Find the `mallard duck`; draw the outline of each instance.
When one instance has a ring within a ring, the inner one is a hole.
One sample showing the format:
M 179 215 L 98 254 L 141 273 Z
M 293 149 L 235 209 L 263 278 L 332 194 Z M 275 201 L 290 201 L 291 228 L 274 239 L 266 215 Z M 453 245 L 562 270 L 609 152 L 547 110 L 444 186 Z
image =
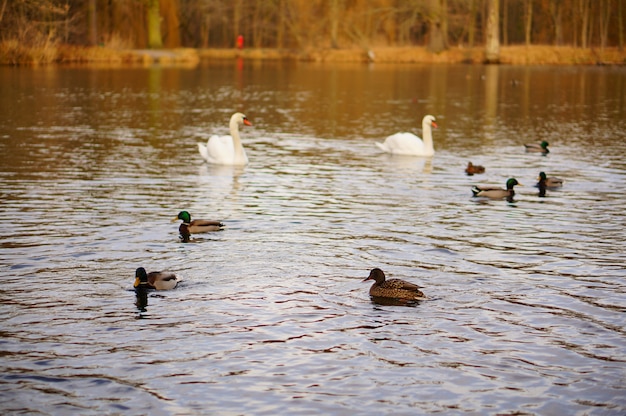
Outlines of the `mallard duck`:
M 476 185 L 472 187 L 473 197 L 485 197 L 494 199 L 511 198 L 515 195 L 514 189 L 513 189 L 515 185 L 523 185 L 514 178 L 509 178 L 506 183 L 506 189 L 499 188 L 495 187 L 481 186 Z
M 181 280 L 174 273 L 168 272 L 154 272 L 146 273 L 146 270 L 142 266 L 136 269 L 134 286 L 136 290 L 138 289 L 144 288 L 160 290 L 168 290 L 176 288 L 176 287 Z
M 393 279 L 387 280 L 383 271 L 378 268 L 374 268 L 363 282 L 370 280 L 374 280 L 375 282 L 371 287 L 369 291 L 370 296 L 381 298 L 389 298 L 407 300 L 417 300 L 426 299 L 424 293 L 420 291 L 420 287 L 414 284 L 398 279 Z
M 535 185 L 539 188 L 558 188 L 563 186 L 563 180 L 559 178 L 553 177 L 546 177 L 548 176 L 544 172 L 540 172 L 538 179 L 538 183 Z
M 191 220 L 191 216 L 188 211 L 180 211 L 177 217 L 172 220 L 172 223 L 180 219 L 182 222 L 179 227 L 179 233 L 184 238 L 189 238 L 190 234 L 194 234 L 208 232 L 223 230 L 224 225 L 222 222 L 214 220 L 205 220 L 201 219 Z
M 471 161 L 469 162 L 465 171 L 468 176 L 471 176 L 475 174 L 480 174 L 485 172 L 485 168 L 484 167 L 479 165 L 474 165 Z
M 547 154 L 549 151 L 548 147 L 549 143 L 545 140 L 538 144 L 524 144 L 526 151 L 526 152 L 539 153 Z

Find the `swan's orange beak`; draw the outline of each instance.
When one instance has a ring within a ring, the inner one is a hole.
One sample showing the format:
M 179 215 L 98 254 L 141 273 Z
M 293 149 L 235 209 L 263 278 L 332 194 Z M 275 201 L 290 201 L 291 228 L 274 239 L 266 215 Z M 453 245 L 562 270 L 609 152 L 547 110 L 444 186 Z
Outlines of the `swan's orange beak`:
M 431 124 L 433 128 L 436 128 L 434 129 L 438 128 L 438 126 L 434 120 Z
M 244 118 L 243 121 L 244 125 L 251 126 L 252 126 L 252 123 L 246 118 Z

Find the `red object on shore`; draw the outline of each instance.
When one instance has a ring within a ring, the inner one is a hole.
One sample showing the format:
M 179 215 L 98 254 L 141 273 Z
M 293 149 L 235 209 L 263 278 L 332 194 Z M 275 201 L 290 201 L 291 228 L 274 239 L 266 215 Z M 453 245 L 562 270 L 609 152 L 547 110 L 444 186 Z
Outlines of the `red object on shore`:
M 239 35 L 237 38 L 236 45 L 238 49 L 243 49 L 244 45 L 244 39 L 243 35 Z

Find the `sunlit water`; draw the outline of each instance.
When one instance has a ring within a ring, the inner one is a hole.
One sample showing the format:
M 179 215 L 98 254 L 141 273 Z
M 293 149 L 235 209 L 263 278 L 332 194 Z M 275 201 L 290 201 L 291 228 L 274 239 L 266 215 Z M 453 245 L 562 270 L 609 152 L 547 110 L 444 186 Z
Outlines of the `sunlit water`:
M 626 413 L 626 279 L 625 266 L 626 76 L 625 68 L 436 66 L 326 66 L 240 62 L 189 69 L 165 68 L 137 69 L 1 68 L 0 121 L 1 198 L 0 211 L 0 331 L 0 408 L 3 414 L 268 414 L 610 414 Z M 215 133 L 226 134 L 229 115 L 243 110 L 255 126 L 241 130 L 251 163 L 245 168 L 213 167 L 202 162 L 195 145 Z M 374 266 L 422 286 L 429 299 L 409 307 L 373 304 L 367 293 L 370 284 L 361 282 Z M 402 129 L 419 133 L 423 114 L 437 116 L 434 158 L 391 157 L 380 153 L 373 142 Z M 146 312 L 136 309 L 132 281 L 138 266 L 176 271 L 185 280 L 177 290 L 151 294 Z M 184 208 L 198 218 L 223 219 L 227 229 L 181 243 L 171 219 Z M 513 202 L 475 200 L 469 190 L 474 183 L 503 185 L 509 176 L 522 181 Z M 540 198 L 534 185 L 540 170 L 565 179 L 565 187 Z M 549 140 L 550 155 L 525 154 L 522 143 Z M 486 174 L 467 177 L 463 170 L 469 160 L 487 167 Z

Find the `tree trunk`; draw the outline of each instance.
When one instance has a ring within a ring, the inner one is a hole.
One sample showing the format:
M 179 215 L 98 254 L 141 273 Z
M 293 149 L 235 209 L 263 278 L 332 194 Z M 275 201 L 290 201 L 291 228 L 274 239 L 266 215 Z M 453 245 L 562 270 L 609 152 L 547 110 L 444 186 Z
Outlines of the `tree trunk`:
M 468 32 L 468 39 L 469 47 L 472 48 L 474 47 L 475 39 L 476 17 L 477 13 L 477 3 L 476 5 L 477 0 L 471 0 L 470 7 L 469 25 Z
M 622 4 L 625 0 L 617 0 L 617 25 L 619 32 L 618 41 L 619 39 L 619 50 L 622 51 L 624 50 L 624 22 L 622 19 L 623 14 L 622 13 Z
M 600 45 L 601 49 L 605 48 L 608 35 L 608 31 L 609 23 L 611 8 L 609 4 L 607 4 L 609 0 L 600 0 L 599 22 L 600 28 Z
M 525 40 L 526 46 L 530 46 L 532 39 L 531 40 L 532 28 L 532 17 L 533 13 L 532 0 L 525 0 L 524 8 L 525 12 Z
M 162 48 L 162 40 L 160 27 L 161 23 L 160 8 L 160 4 L 159 0 L 148 0 L 147 20 L 148 32 L 148 48 Z
M 502 41 L 503 45 L 508 45 L 508 0 L 502 0 L 503 4 L 502 23 Z
M 563 28 L 562 21 L 563 7 L 561 1 L 563 0 L 550 0 L 550 13 L 552 17 L 554 26 L 554 41 L 555 45 L 563 45 Z
M 88 17 L 88 37 L 90 45 L 96 45 L 98 41 L 97 36 L 97 27 L 96 0 L 89 0 L 87 7 Z
M 338 38 L 339 16 L 339 0 L 331 0 L 330 11 L 330 22 L 331 48 L 338 49 Z
M 241 13 L 242 5 L 240 0 L 235 0 L 233 8 L 233 23 L 234 33 L 231 34 L 232 37 L 230 41 L 231 48 L 235 40 L 238 36 L 242 34 L 240 28 Z
M 499 0 L 488 0 L 488 11 L 486 33 L 485 62 L 488 63 L 499 63 L 500 57 L 499 25 Z
M 178 0 L 161 0 L 161 11 L 164 17 L 164 31 L 162 32 L 162 36 L 166 48 L 176 48 L 181 46 L 180 25 L 180 8 Z
M 286 10 L 285 5 L 285 0 L 279 0 L 278 11 L 278 21 L 276 39 L 276 46 L 279 50 L 284 48 L 285 20 L 285 14 Z
M 589 20 L 590 4 L 589 0 L 579 0 L 579 12 L 582 16 L 581 35 L 581 47 L 584 49 L 588 47 Z
M 445 0 L 431 0 L 429 10 L 429 37 L 428 50 L 435 53 L 439 53 L 448 48 L 447 39 L 447 34 L 444 29 L 447 27 L 447 20 L 445 16 L 445 10 L 443 7 L 445 4 Z

